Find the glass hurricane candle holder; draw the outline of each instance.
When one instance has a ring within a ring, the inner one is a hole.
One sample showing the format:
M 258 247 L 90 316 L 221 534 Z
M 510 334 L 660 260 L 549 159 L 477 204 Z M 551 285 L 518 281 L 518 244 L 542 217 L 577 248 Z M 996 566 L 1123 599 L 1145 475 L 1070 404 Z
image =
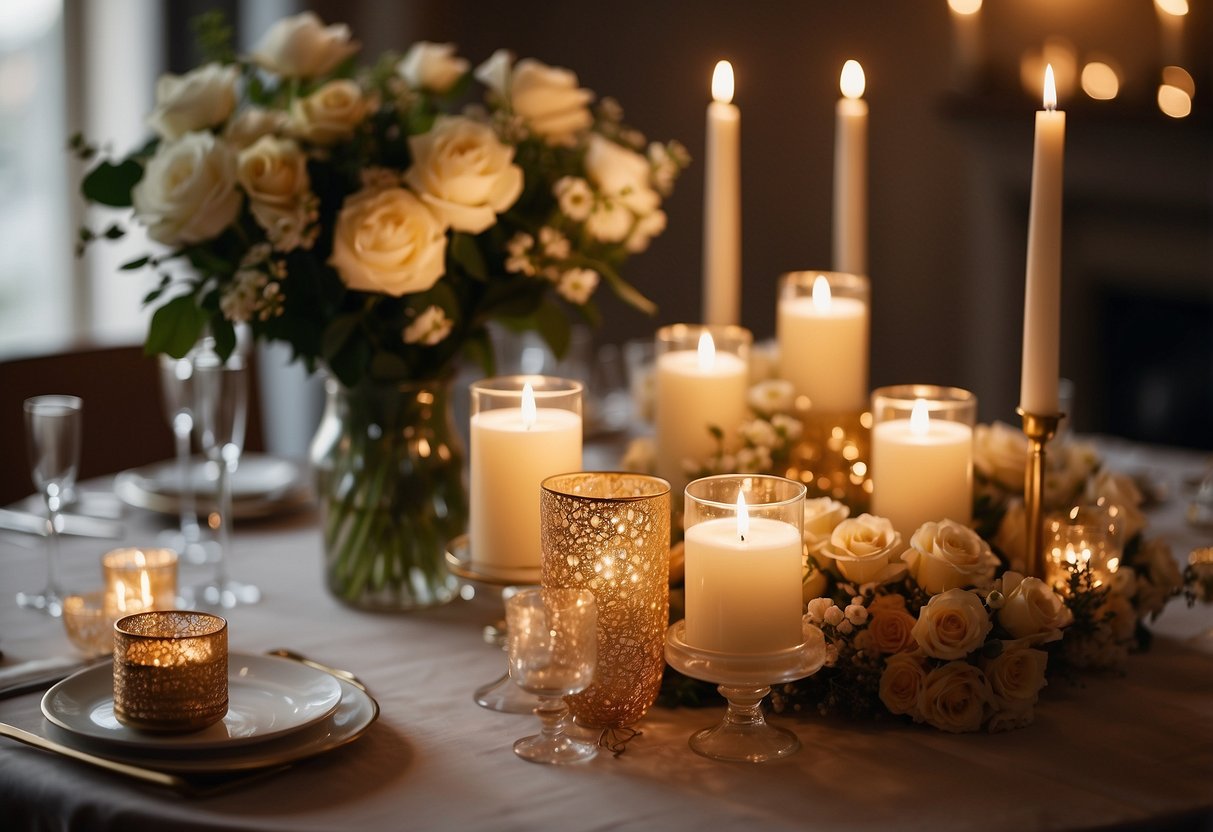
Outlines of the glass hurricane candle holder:
M 656 699 L 662 677 L 664 635 L 668 625 L 670 518 L 670 484 L 656 477 L 628 473 L 600 472 L 560 474 L 544 480 L 540 500 L 543 586 L 590 590 L 597 602 L 598 666 L 592 686 L 567 699 L 577 724 L 593 728 L 624 728 L 639 720 Z
M 925 522 L 949 519 L 967 525 L 971 520 L 973 496 L 973 430 L 976 421 L 977 399 L 973 393 L 959 388 L 914 384 L 878 388 L 872 394 L 871 474 L 872 478 L 871 513 L 889 519 L 907 544 L 916 530 Z
M 1050 513 L 1044 521 L 1043 542 L 1045 579 L 1051 586 L 1065 592 L 1069 592 L 1072 576 L 1086 574 L 1091 586 L 1098 587 L 1108 582 L 1119 568 L 1124 544 L 1124 529 L 1116 506 L 1076 506 L 1064 512 Z
M 176 607 L 178 556 L 174 550 L 162 548 L 145 549 L 139 548 L 120 548 L 108 552 L 101 557 L 106 597 L 105 606 L 116 617 L 142 611 L 172 609 Z
M 125 616 L 117 621 L 114 628 L 114 714 L 121 723 L 132 728 L 153 732 L 184 732 L 200 730 L 224 718 L 228 709 L 228 658 L 227 623 L 223 618 L 206 613 L 189 611 L 151 611 Z
M 112 652 L 114 639 L 114 618 L 109 612 L 106 606 L 106 593 L 102 590 L 96 590 L 79 595 L 68 595 L 63 602 L 63 623 L 69 640 L 77 650 L 89 657 L 101 656 Z

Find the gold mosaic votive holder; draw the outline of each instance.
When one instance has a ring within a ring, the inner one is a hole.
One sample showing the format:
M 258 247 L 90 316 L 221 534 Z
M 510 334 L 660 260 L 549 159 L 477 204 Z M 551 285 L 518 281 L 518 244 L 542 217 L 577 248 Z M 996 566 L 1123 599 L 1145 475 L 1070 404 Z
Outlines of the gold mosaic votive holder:
M 661 478 L 629 473 L 597 472 L 556 475 L 543 480 L 540 504 L 542 561 L 541 578 L 544 587 L 587 589 L 593 593 L 598 609 L 597 638 L 598 663 L 593 684 L 583 692 L 565 698 L 577 724 L 593 728 L 622 728 L 636 723 L 656 700 L 664 667 L 664 637 L 668 626 L 670 517 L 670 485 Z
M 128 727 L 151 732 L 186 732 L 200 730 L 222 719 L 228 711 L 228 661 L 227 622 L 221 617 L 201 612 L 172 610 L 143 612 L 121 618 L 114 626 L 114 713 L 118 720 Z
M 96 590 L 84 594 L 67 596 L 63 602 L 62 618 L 68 639 L 76 649 L 87 656 L 101 656 L 112 652 L 114 639 L 113 632 L 114 619 L 105 606 L 105 591 Z
M 178 554 L 170 548 L 121 548 L 107 552 L 102 558 L 102 565 L 107 607 L 115 617 L 144 611 L 172 609 L 176 607 Z

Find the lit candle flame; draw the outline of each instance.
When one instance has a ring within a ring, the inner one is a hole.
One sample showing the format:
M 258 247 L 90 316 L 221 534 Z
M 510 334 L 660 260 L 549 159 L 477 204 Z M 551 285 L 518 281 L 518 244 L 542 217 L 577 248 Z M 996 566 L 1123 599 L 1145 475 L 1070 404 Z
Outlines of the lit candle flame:
M 115 586 L 115 599 L 118 612 L 126 612 L 125 584 L 120 581 Z
M 146 566 L 147 562 L 146 556 L 142 550 L 136 550 L 134 554 L 134 565 L 141 568 Z
M 926 401 L 920 398 L 916 400 L 911 413 L 910 422 L 911 431 L 916 435 L 922 436 L 927 434 L 929 430 L 929 418 Z
M 736 507 L 737 511 L 737 533 L 741 541 L 744 542 L 746 537 L 749 533 L 750 521 L 748 509 L 744 497 L 744 493 L 739 491 Z
M 850 99 L 857 99 L 862 97 L 865 91 L 866 83 L 864 71 L 858 61 L 852 59 L 846 61 L 840 74 L 840 88 L 843 95 Z
M 832 299 L 832 295 L 828 279 L 823 275 L 818 275 L 814 281 L 812 289 L 812 295 L 813 305 L 816 310 L 821 311 L 828 310 L 831 305 Z
M 713 369 L 716 362 L 716 351 L 713 338 L 710 333 L 706 332 L 702 333 L 698 342 L 697 357 L 697 362 L 699 370 L 706 371 Z
M 150 585 L 149 573 L 146 571 L 140 571 L 140 587 L 141 601 L 143 608 L 150 609 L 153 605 L 153 600 Z
M 711 84 L 713 101 L 726 104 L 731 103 L 734 96 L 734 73 L 730 61 L 722 60 L 715 65 Z
M 1053 69 L 1051 64 L 1046 64 L 1043 95 L 1043 104 L 1046 111 L 1055 111 L 1057 104 L 1057 95 Z
M 528 430 L 534 426 L 537 420 L 537 411 L 535 397 L 532 385 L 529 382 L 524 384 L 521 401 L 521 416 L 524 427 Z

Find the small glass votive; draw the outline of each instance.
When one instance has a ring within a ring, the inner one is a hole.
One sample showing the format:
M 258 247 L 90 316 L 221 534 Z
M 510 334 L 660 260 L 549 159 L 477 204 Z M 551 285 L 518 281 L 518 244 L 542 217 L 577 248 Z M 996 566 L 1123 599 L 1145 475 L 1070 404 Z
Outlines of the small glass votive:
M 736 430 L 749 416 L 747 397 L 749 386 L 749 354 L 753 339 L 750 331 L 742 327 L 677 324 L 660 328 L 655 335 L 654 416 L 656 431 L 656 473 L 679 491 L 688 479 L 684 469 L 687 463 L 702 464 L 720 450 L 722 440 L 726 447 L 736 446 Z M 714 435 L 713 429 L 720 430 L 720 439 Z
M 105 607 L 105 593 L 103 589 L 64 598 L 62 618 L 68 639 L 76 649 L 90 657 L 112 653 L 114 637 L 114 618 Z
M 796 271 L 782 275 L 779 282 L 776 331 L 779 345 L 779 376 L 792 384 L 797 395 L 797 411 L 833 414 L 858 413 L 867 407 L 870 327 L 870 288 L 868 279 L 860 275 L 827 271 Z
M 688 644 L 700 650 L 733 655 L 771 654 L 796 648 L 803 641 L 802 606 L 802 543 L 805 485 L 777 476 L 729 474 L 696 479 L 685 488 L 685 637 Z
M 228 659 L 227 622 L 221 617 L 201 612 L 172 610 L 143 612 L 121 618 L 114 625 L 114 714 L 121 723 L 131 728 L 153 732 L 184 732 L 200 730 L 224 718 L 228 709 Z
M 106 608 L 116 617 L 149 610 L 165 610 L 176 608 L 178 554 L 170 548 L 121 548 L 107 552 L 102 558 Z
M 908 547 L 914 533 L 923 523 L 948 519 L 967 525 L 971 520 L 973 496 L 973 430 L 976 422 L 977 398 L 972 392 L 954 387 L 913 384 L 877 388 L 872 394 L 871 474 L 873 487 L 870 513 L 889 519 Z
M 1097 587 L 1109 582 L 1119 567 L 1123 549 L 1123 528 L 1114 506 L 1075 506 L 1067 511 L 1049 514 L 1044 521 L 1043 542 L 1046 581 L 1055 588 L 1068 592 L 1072 573 L 1090 572 L 1091 587 Z

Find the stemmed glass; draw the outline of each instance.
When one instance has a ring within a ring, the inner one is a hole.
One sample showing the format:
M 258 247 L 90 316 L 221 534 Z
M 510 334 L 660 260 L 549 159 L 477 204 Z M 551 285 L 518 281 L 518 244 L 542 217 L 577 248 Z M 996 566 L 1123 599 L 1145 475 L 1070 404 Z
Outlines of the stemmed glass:
M 260 601 L 260 591 L 256 586 L 231 579 L 227 573 L 227 559 L 231 553 L 232 491 L 231 477 L 237 468 L 243 447 L 247 410 L 248 378 L 246 361 L 237 349 L 225 361 L 215 352 L 213 342 L 206 338 L 193 360 L 193 425 L 196 437 L 210 464 L 218 469 L 218 510 L 210 525 L 217 530 L 218 550 L 212 581 L 192 588 L 193 600 L 209 605 L 230 608 L 242 604 L 251 604 Z
M 531 762 L 558 764 L 589 760 L 597 754 L 597 745 L 565 735 L 569 709 L 562 697 L 580 692 L 591 684 L 597 659 L 597 609 L 593 594 L 587 590 L 555 588 L 527 588 L 519 591 L 506 600 L 508 636 L 509 674 L 520 687 L 540 697 L 540 705 L 533 711 L 542 721 L 542 733 L 517 740 L 512 748 L 518 756 Z
M 16 599 L 19 606 L 43 611 L 58 618 L 62 613 L 62 593 L 58 583 L 59 537 L 62 525 L 60 514 L 66 495 L 73 488 L 79 462 L 81 440 L 82 400 L 76 396 L 48 395 L 25 399 L 24 412 L 28 452 L 33 482 L 44 498 L 48 514 L 48 528 L 46 538 L 48 570 L 47 587 L 39 594 L 19 592 Z
M 197 521 L 195 492 L 191 476 L 191 437 L 194 428 L 193 405 L 194 352 L 179 359 L 161 354 L 159 361 L 162 401 L 174 435 L 179 487 L 178 498 L 180 514 L 178 529 L 166 531 L 161 539 L 165 545 L 177 551 L 187 562 L 202 563 L 207 560 L 202 531 Z

